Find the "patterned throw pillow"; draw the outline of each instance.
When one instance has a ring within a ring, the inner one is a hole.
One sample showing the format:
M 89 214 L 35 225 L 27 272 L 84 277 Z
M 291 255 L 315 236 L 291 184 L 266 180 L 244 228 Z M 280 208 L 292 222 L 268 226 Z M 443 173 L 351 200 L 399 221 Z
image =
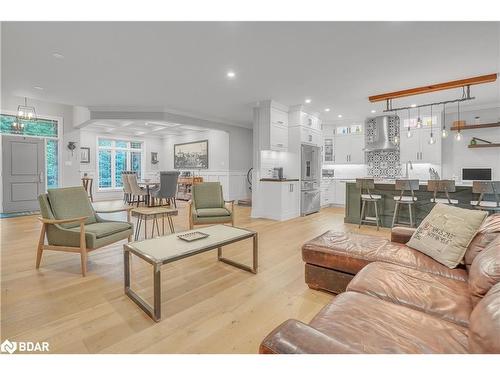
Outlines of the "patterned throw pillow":
M 450 268 L 455 268 L 462 260 L 466 250 L 486 216 L 488 212 L 477 210 L 470 210 L 442 204 L 437 204 L 426 217 L 422 222 L 413 235 L 407 245 L 431 257 L 440 263 Z

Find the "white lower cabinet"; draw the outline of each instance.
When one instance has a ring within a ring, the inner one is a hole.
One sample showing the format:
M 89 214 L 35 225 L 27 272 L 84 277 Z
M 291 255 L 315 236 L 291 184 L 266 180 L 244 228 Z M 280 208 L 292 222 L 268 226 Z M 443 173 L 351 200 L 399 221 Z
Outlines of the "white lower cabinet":
M 261 181 L 260 184 L 261 193 L 259 195 L 262 200 L 260 207 L 261 207 L 261 217 L 281 221 L 291 219 L 300 216 L 300 190 L 298 181 L 293 181 L 271 182 Z
M 326 179 L 321 181 L 321 206 L 338 205 L 344 205 L 344 200 L 339 201 L 337 198 L 337 191 L 339 187 L 339 181 Z
M 345 182 L 340 180 L 336 180 L 335 183 L 335 197 L 333 202 L 334 203 L 332 204 L 345 206 L 346 192 L 346 184 Z

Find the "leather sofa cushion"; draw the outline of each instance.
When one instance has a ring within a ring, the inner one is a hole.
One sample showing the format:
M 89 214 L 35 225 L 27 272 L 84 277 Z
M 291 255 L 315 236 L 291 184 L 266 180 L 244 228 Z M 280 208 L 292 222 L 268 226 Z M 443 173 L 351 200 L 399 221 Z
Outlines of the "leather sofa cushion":
M 332 303 L 323 308 L 310 323 L 312 327 L 336 340 L 347 344 L 351 350 L 360 353 L 466 353 L 467 349 L 467 328 L 403 306 L 393 304 L 364 294 L 353 292 L 347 292 L 336 296 Z
M 458 268 L 451 269 L 441 264 L 424 254 L 405 245 L 392 242 L 382 237 L 359 234 L 329 231 L 305 243 L 302 248 L 302 257 L 305 262 L 351 274 L 355 274 L 368 264 L 375 261 L 381 261 L 417 269 L 445 277 L 464 281 L 468 279 L 465 269 Z
M 470 268 L 469 277 L 469 285 L 472 301 L 475 306 L 478 303 L 490 289 L 494 285 L 500 282 L 500 235 L 496 240 L 492 242 L 482 251 L 476 256 Z
M 347 291 L 359 292 L 396 304 L 408 307 L 466 327 L 469 323 L 469 317 L 472 311 L 469 287 L 467 282 L 450 279 L 414 269 L 382 262 L 374 262 L 362 269 L 347 286 Z
M 500 283 L 496 283 L 489 291 L 486 295 L 477 305 L 474 309 L 470 318 L 469 347 L 470 353 L 500 353 Z
M 500 236 L 500 214 L 494 214 L 487 217 L 482 224 L 473 240 L 471 242 L 464 256 L 464 261 L 468 269 L 469 269 L 474 259 L 480 252 L 486 248 L 489 244 Z

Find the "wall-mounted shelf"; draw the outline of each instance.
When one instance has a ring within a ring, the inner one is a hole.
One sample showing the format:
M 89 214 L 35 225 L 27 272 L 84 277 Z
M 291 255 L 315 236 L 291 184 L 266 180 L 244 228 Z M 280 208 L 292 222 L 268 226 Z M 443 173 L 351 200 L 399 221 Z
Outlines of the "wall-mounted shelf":
M 458 127 L 454 126 L 449 129 L 452 131 L 456 131 L 460 129 L 460 131 L 465 130 L 469 130 L 487 128 L 500 127 L 500 122 L 496 123 L 491 123 L 475 125 L 466 125 Z
M 483 148 L 496 147 L 500 147 L 500 143 L 491 143 L 487 144 L 482 144 L 468 145 L 468 148 Z

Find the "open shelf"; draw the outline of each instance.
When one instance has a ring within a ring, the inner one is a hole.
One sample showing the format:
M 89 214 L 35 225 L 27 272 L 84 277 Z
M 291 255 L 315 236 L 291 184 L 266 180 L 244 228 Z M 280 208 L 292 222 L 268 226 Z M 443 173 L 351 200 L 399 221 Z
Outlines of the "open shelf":
M 489 144 L 482 144 L 468 145 L 468 148 L 485 148 L 496 147 L 500 147 L 500 143 L 493 143 Z
M 458 127 L 456 126 L 451 127 L 450 131 L 456 131 L 460 129 L 460 131 L 465 130 L 469 130 L 487 128 L 500 127 L 500 122 L 496 123 L 491 123 L 475 125 L 466 125 Z

